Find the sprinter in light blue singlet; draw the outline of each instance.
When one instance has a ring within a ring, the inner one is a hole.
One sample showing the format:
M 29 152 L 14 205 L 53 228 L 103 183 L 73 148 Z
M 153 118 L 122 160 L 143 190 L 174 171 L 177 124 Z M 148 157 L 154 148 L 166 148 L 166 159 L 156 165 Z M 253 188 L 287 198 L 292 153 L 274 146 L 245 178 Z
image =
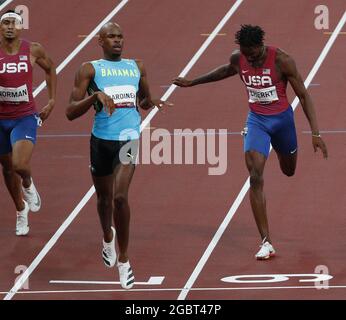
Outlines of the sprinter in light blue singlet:
M 116 23 L 108 22 L 100 29 L 99 44 L 103 48 L 104 58 L 99 60 L 84 63 L 77 72 L 66 115 L 69 120 L 74 120 L 89 111 L 93 105 L 96 112 L 90 140 L 90 167 L 97 198 L 97 208 L 103 232 L 103 242 L 102 257 L 105 265 L 111 269 L 117 262 L 120 284 L 125 289 L 130 289 L 134 284 L 134 275 L 129 262 L 128 250 L 129 238 L 130 209 L 128 201 L 128 191 L 135 169 L 134 156 L 131 152 L 132 146 L 139 140 L 141 118 L 139 112 L 139 107 L 146 110 L 155 106 L 160 107 L 171 104 L 167 102 L 151 98 L 143 61 L 123 59 L 121 57 L 124 40 L 121 28 Z M 115 236 L 117 240 L 119 251 L 117 255 L 115 246 Z M 89 96 L 85 97 L 87 92 Z
M 116 111 L 110 116 L 103 108 L 96 111 L 92 134 L 96 137 L 101 139 L 123 141 L 138 139 L 141 119 L 137 106 L 137 93 L 139 89 L 140 71 L 135 60 L 123 59 L 119 61 L 112 61 L 101 59 L 91 62 L 95 70 L 95 75 L 93 80 L 89 86 L 89 93 L 93 91 L 102 91 L 114 100 Z

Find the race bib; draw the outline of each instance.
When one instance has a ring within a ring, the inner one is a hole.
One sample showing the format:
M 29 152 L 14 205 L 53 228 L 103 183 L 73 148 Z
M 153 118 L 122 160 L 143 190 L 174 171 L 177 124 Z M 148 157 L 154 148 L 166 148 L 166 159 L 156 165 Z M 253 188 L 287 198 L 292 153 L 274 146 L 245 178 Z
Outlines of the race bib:
M 21 86 L 17 88 L 4 87 L 0 86 L 0 100 L 1 102 L 14 103 L 18 104 L 19 103 L 25 102 L 29 102 L 29 94 L 26 83 L 25 85 Z
M 128 85 L 122 85 L 124 86 L 119 86 L 105 87 L 104 90 L 105 94 L 106 94 L 112 98 L 117 108 L 134 108 L 136 105 L 136 89 L 134 86 Z
M 278 100 L 279 101 L 275 85 L 270 87 L 261 89 L 257 89 L 249 87 L 247 87 L 247 88 L 249 95 L 249 102 L 252 103 L 268 104 Z

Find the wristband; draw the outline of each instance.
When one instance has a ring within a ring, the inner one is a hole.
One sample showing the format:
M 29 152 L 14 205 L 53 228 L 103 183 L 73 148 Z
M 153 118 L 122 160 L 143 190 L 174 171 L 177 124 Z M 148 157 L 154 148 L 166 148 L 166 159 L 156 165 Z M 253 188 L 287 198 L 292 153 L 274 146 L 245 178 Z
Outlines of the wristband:
M 316 137 L 320 138 L 322 136 L 319 134 L 312 134 L 312 137 Z

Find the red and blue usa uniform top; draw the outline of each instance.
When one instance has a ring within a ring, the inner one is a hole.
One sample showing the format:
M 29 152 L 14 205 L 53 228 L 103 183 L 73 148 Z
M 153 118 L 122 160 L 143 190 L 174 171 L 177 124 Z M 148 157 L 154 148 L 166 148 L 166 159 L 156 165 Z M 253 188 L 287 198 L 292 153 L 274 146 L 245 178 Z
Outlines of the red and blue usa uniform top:
M 261 67 L 255 67 L 251 66 L 243 54 L 240 55 L 239 64 L 239 74 L 247 89 L 248 95 L 248 99 L 250 110 L 256 113 L 266 115 L 272 115 L 280 113 L 286 110 L 289 106 L 286 92 L 287 86 L 287 81 L 280 79 L 277 74 L 275 62 L 276 58 L 277 48 L 269 46 L 267 48 L 267 56 L 264 63 Z
M 0 119 L 15 119 L 36 113 L 36 108 L 32 92 L 33 70 L 30 59 L 30 42 L 22 39 L 18 53 L 14 55 L 9 55 L 0 49 Z

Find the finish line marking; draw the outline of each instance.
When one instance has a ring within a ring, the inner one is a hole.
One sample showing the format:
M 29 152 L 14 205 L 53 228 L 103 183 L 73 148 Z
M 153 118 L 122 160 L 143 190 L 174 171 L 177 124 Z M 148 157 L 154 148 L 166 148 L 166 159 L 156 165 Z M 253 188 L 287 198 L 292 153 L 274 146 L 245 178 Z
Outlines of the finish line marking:
M 31 291 L 17 291 L 17 294 L 52 294 L 75 293 L 99 293 L 124 292 L 128 293 L 135 292 L 177 292 L 182 290 L 185 288 L 144 288 L 142 289 L 129 289 L 131 290 L 123 289 L 110 289 L 78 290 L 53 290 Z M 264 287 L 228 287 L 194 288 L 190 288 L 189 291 L 233 291 L 256 290 L 273 290 L 306 289 L 313 289 L 319 291 L 315 286 L 303 286 L 281 286 L 270 287 L 272 286 Z M 346 289 L 346 285 L 335 285 L 331 286 L 325 287 L 325 289 Z M 8 292 L 0 292 L 0 294 L 4 295 L 8 294 Z
M 120 284 L 120 282 L 118 281 L 88 281 L 68 280 L 52 280 L 48 282 L 51 284 L 84 284 L 103 285 L 113 285 Z M 144 282 L 134 282 L 135 285 L 161 285 L 163 282 L 165 278 L 164 276 L 153 276 L 155 277 L 150 277 L 148 281 Z

